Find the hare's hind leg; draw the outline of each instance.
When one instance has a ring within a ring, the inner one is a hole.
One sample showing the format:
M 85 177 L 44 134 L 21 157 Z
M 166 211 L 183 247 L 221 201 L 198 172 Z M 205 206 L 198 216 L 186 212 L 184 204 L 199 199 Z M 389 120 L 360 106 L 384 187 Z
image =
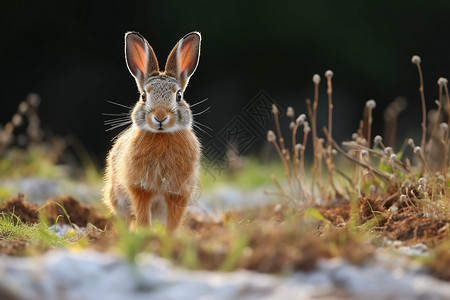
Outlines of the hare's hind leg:
M 138 226 L 147 226 L 145 227 L 151 226 L 151 220 L 150 203 L 153 193 L 151 192 L 135 186 L 129 188 L 131 199 L 132 208 L 136 217 L 136 221 Z
M 172 232 L 177 228 L 181 220 L 189 198 L 185 195 L 170 194 L 166 194 L 167 213 L 166 218 L 166 227 L 167 231 Z

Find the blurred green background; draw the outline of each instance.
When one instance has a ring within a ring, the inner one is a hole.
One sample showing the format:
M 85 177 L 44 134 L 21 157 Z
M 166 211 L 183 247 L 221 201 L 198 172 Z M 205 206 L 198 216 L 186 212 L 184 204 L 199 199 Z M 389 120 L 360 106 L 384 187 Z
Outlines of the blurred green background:
M 138 96 L 134 81 L 124 64 L 123 37 L 125 32 L 131 30 L 141 32 L 153 47 L 162 66 L 168 54 L 179 38 L 190 31 L 197 30 L 203 34 L 202 52 L 199 65 L 184 96 L 191 104 L 208 97 L 207 103 L 194 107 L 197 112 L 211 105 L 211 113 L 199 116 L 197 120 L 212 128 L 211 134 L 213 138 L 260 90 L 264 90 L 282 107 L 293 106 L 297 113 L 306 112 L 305 99 L 313 95 L 312 74 L 317 73 L 322 76 L 327 69 L 333 70 L 335 75 L 333 79 L 335 112 L 334 117 L 334 134 L 337 140 L 349 139 L 357 127 L 365 101 L 372 98 L 377 101 L 374 134 L 382 133 L 382 111 L 396 96 L 406 96 L 409 108 L 400 116 L 399 139 L 420 135 L 420 108 L 417 70 L 410 60 L 413 54 L 421 55 L 425 80 L 425 91 L 428 107 L 432 106 L 438 95 L 436 82 L 439 76 L 449 77 L 450 68 L 450 1 L 230 1 L 222 2 L 198 0 L 188 1 L 10 1 L 2 3 L 0 62 L 1 90 L 0 124 L 7 122 L 15 112 L 18 104 L 30 92 L 36 92 L 42 96 L 40 111 L 44 128 L 57 135 L 75 135 L 101 165 L 110 146 L 110 140 L 119 131 L 107 132 L 103 123 L 107 118 L 100 113 L 114 113 L 127 111 L 106 102 L 113 101 L 131 106 Z M 326 87 L 322 83 L 319 107 L 319 128 L 326 124 L 327 112 Z M 266 138 L 262 135 L 255 145 L 263 144 Z M 201 133 L 204 142 L 211 138 Z

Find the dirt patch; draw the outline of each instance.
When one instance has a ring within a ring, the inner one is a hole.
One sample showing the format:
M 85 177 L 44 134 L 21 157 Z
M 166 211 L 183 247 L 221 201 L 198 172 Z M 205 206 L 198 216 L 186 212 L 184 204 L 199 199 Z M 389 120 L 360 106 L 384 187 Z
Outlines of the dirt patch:
M 0 207 L 0 213 L 14 214 L 16 216 L 24 223 L 33 224 L 39 222 L 39 213 L 38 211 L 39 207 L 37 204 L 31 203 L 26 202 L 23 194 L 19 194 L 18 196 L 13 196 L 2 205 Z
M 387 211 L 385 207 L 383 206 L 381 197 L 375 199 L 365 196 L 360 201 L 358 215 L 360 224 L 363 224 L 368 221 L 376 217 L 385 216 Z M 386 218 L 380 218 L 379 226 L 385 223 Z
M 204 222 L 204 216 L 190 215 L 184 228 L 198 233 L 194 236 L 198 260 L 202 269 L 213 270 L 230 267 L 235 268 L 242 268 L 266 273 L 277 272 L 289 272 L 295 270 L 314 270 L 318 258 L 331 255 L 323 248 L 318 234 L 306 234 L 305 228 L 299 229 L 300 219 L 294 219 L 287 223 L 283 213 L 287 211 L 280 206 L 271 204 L 261 207 L 227 212 L 220 221 L 208 220 Z M 230 264 L 230 253 L 235 253 L 235 262 Z M 182 244 L 173 248 L 183 252 Z M 157 243 L 156 252 L 161 245 Z M 174 253 L 175 258 L 180 254 Z
M 340 224 L 347 223 L 350 218 L 350 214 L 351 210 L 350 203 L 346 202 L 339 205 L 335 204 L 333 204 L 325 206 L 317 206 L 316 208 L 327 220 L 331 221 L 333 225 L 337 226 Z
M 387 237 L 392 240 L 408 241 L 416 243 L 417 242 L 427 241 L 433 244 L 437 241 L 449 235 L 445 227 L 450 220 L 446 219 L 423 216 L 423 212 L 418 212 L 413 206 L 400 209 L 396 214 L 393 214 L 388 218 L 383 231 Z
M 57 198 L 52 198 L 46 201 L 42 207 L 36 204 L 27 202 L 22 194 L 17 195 L 19 196 L 13 196 L 2 205 L 0 207 L 0 213 L 14 214 L 16 216 L 24 223 L 34 224 L 39 222 L 39 214 L 43 213 L 50 224 L 54 224 L 58 218 L 58 224 L 70 224 L 70 222 L 77 225 L 80 227 L 86 227 L 90 223 L 96 227 L 102 229 L 111 227 L 111 222 L 98 212 L 93 206 L 84 204 L 78 200 L 70 196 L 66 196 Z M 65 209 L 71 221 L 67 217 L 61 206 Z
M 310 271 L 314 269 L 319 259 L 340 255 L 356 264 L 362 264 L 373 252 L 374 246 L 356 238 L 348 232 L 348 228 L 336 229 L 332 227 L 327 229 L 321 228 L 322 222 L 305 223 L 299 212 L 293 213 L 286 213 L 287 209 L 280 209 L 279 205 L 268 205 L 261 207 L 244 210 L 227 212 L 219 222 L 204 222 L 200 219 L 196 220 L 197 215 L 190 216 L 189 224 L 194 226 L 184 229 L 193 230 L 198 234 L 189 239 L 195 239 L 194 243 L 200 269 L 215 270 L 227 267 L 228 260 L 236 253 L 234 268 L 242 268 L 266 273 L 283 272 L 290 272 L 296 270 Z M 182 260 L 183 245 L 175 245 L 173 254 L 176 264 Z M 163 245 L 160 241 L 153 241 L 153 249 L 158 253 L 164 250 Z M 285 215 L 295 216 L 287 221 Z M 238 246 L 241 242 L 242 249 Z M 338 244 L 339 250 L 335 249 Z
M 29 242 L 25 240 L 21 239 L 0 239 L 0 253 L 8 255 L 21 256 L 25 254 L 27 247 L 29 244 Z
M 36 204 L 27 202 L 22 194 L 12 197 L 0 206 L 0 213 L 13 214 L 24 223 L 33 224 L 40 222 L 40 214 L 43 214 L 47 220 L 49 225 L 55 224 L 57 219 L 57 224 L 74 224 L 80 227 L 85 227 L 85 238 L 89 241 L 90 245 L 98 250 L 106 250 L 109 245 L 115 240 L 114 233 L 110 230 L 102 230 L 106 228 L 109 229 L 112 225 L 111 221 L 107 219 L 97 210 L 92 206 L 84 204 L 72 197 L 68 196 L 49 199 L 42 207 Z M 21 239 L 0 239 L 0 253 L 11 255 L 24 255 L 30 245 L 28 241 Z M 61 206 L 65 209 L 70 218 L 70 222 L 66 215 Z
M 70 222 L 79 226 L 80 227 L 86 227 L 89 222 L 99 229 L 111 228 L 111 222 L 99 213 L 93 206 L 84 204 L 78 200 L 70 196 L 66 196 L 58 198 L 52 198 L 46 201 L 43 211 L 51 224 L 54 224 L 58 218 L 58 224 L 70 224 Z M 61 206 L 65 209 L 69 217 L 67 217 Z

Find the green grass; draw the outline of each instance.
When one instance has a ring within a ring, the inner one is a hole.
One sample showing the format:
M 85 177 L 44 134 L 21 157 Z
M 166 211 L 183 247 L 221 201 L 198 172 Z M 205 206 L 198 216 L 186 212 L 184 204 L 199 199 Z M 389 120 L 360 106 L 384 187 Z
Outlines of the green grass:
M 69 240 L 72 236 L 68 235 L 61 238 L 47 226 L 45 218 L 41 218 L 41 222 L 34 224 L 23 223 L 18 217 L 13 214 L 0 213 L 0 238 L 6 240 L 21 239 L 33 243 L 46 247 L 67 247 L 71 244 Z
M 62 169 L 51 162 L 46 153 L 45 147 L 35 147 L 25 150 L 16 148 L 6 152 L 0 159 L 0 178 L 19 178 L 29 176 L 48 178 L 55 178 L 62 175 Z
M 284 170 L 282 165 L 276 161 L 270 161 L 263 163 L 256 157 L 251 156 L 243 158 L 243 168 L 233 173 L 227 170 L 220 171 L 211 169 L 206 170 L 203 167 L 200 172 L 200 181 L 203 189 L 212 189 L 222 185 L 232 186 L 243 189 L 248 190 L 263 186 L 273 186 L 273 182 L 270 175 L 273 174 L 278 178 L 284 178 Z
M 32 225 L 23 223 L 19 218 L 12 214 L 0 213 L 0 238 L 5 239 L 20 239 L 35 240 L 39 239 L 39 230 L 37 224 Z

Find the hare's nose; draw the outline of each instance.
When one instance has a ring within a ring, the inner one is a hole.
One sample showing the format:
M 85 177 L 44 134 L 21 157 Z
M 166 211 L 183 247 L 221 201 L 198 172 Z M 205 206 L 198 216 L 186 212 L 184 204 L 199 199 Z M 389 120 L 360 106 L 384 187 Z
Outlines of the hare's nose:
M 164 125 L 168 123 L 169 121 L 169 116 L 166 116 L 160 120 L 161 119 L 158 119 L 154 114 L 152 117 L 152 122 L 156 125 Z

